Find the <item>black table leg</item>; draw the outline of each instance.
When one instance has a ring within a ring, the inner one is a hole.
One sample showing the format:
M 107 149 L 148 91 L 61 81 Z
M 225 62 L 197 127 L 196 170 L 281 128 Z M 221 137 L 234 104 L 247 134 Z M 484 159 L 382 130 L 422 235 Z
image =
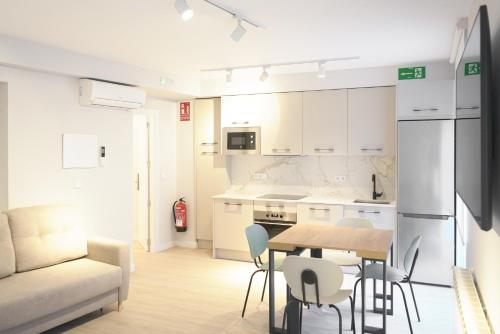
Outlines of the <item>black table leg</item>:
M 269 250 L 269 278 L 268 276 L 269 282 L 269 333 L 272 334 L 276 332 L 275 329 L 275 300 L 274 271 L 274 252 L 273 250 Z
M 319 249 L 311 249 L 311 257 L 316 258 L 322 258 L 322 250 L 321 248 Z
M 361 334 L 365 334 L 365 295 L 366 287 L 365 266 L 365 260 L 366 259 L 362 258 L 361 277 L 361 287 L 362 291 L 361 295 L 362 299 L 361 316 Z
M 385 259 L 383 262 L 383 334 L 387 333 L 386 332 L 386 326 L 387 308 L 387 289 L 386 285 L 387 281 L 387 267 Z

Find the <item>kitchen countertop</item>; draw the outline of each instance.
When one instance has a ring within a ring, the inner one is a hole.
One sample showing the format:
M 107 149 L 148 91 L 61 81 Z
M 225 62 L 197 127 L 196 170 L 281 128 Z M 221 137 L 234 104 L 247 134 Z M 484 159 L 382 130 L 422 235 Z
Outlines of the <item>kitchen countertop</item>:
M 219 194 L 212 197 L 214 199 L 226 199 L 239 200 L 260 201 L 275 202 L 311 204 L 339 205 L 363 206 L 366 207 L 379 207 L 396 208 L 396 201 L 391 201 L 391 204 L 367 203 L 354 203 L 355 199 L 347 198 L 341 198 L 330 196 L 307 196 L 299 200 L 264 199 L 258 197 L 265 194 L 257 194 L 235 193 L 222 193 L 224 194 Z

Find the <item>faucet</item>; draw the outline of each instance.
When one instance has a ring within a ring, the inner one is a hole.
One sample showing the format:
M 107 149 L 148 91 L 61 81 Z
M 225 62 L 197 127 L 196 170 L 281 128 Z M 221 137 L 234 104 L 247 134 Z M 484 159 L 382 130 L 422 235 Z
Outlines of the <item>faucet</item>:
M 383 195 L 383 192 L 379 193 L 376 192 L 376 176 L 377 175 L 373 174 L 372 175 L 373 188 L 372 199 L 375 200 Z

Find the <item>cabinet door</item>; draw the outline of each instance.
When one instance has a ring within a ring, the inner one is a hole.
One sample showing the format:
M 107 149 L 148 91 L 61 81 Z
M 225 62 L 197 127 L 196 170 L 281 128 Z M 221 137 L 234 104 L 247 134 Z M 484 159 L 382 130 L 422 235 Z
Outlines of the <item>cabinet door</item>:
M 397 109 L 398 119 L 402 120 L 421 119 L 435 119 L 452 118 L 456 115 L 453 107 L 454 97 L 454 80 L 437 80 L 433 81 L 425 80 L 411 80 L 409 81 L 399 81 L 397 88 Z
M 348 89 L 348 109 L 349 155 L 395 155 L 396 130 L 395 99 L 395 87 L 378 87 L 374 88 L 370 88 Z
M 255 95 L 222 96 L 221 100 L 222 106 L 222 114 L 221 121 L 222 127 L 246 127 L 259 126 L 261 125 L 262 105 L 263 96 L 271 94 L 257 94 Z
M 344 206 L 344 217 L 355 217 L 364 218 L 369 220 L 374 224 L 374 228 L 392 230 L 393 232 L 393 263 L 396 264 L 397 262 L 397 222 L 396 209 L 391 207 L 363 206 L 356 206 Z
M 303 93 L 303 153 L 306 155 L 347 155 L 347 127 L 348 123 L 347 112 L 347 90 L 327 90 L 323 91 L 312 91 Z
M 242 251 L 250 251 L 246 237 L 245 228 L 253 224 L 253 201 L 241 200 L 217 199 L 214 202 L 214 248 L 219 249 Z
M 220 99 L 203 99 L 195 101 L 194 108 L 194 128 L 196 151 L 195 165 L 196 191 L 196 235 L 198 240 L 211 241 L 213 232 L 212 213 L 212 196 L 225 191 L 228 179 L 225 163 L 225 157 L 220 154 Z
M 312 224 L 334 224 L 343 217 L 343 205 L 335 205 L 313 204 L 297 204 L 297 222 L 301 224 Z
M 292 93 L 283 93 L 269 94 L 263 97 L 264 106 L 261 110 L 263 111 L 263 121 L 261 129 L 261 150 L 263 155 L 302 155 L 302 93 L 296 92 Z

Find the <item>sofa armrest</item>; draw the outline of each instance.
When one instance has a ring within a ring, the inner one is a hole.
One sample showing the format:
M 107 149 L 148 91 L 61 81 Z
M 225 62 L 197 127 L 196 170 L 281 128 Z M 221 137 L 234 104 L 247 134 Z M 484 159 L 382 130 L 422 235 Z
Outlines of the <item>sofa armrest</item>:
M 112 265 L 119 266 L 122 270 L 122 283 L 119 289 L 119 302 L 126 300 L 128 296 L 131 257 L 129 244 L 111 239 L 99 238 L 94 238 L 87 241 L 87 245 L 88 253 L 87 258 Z

